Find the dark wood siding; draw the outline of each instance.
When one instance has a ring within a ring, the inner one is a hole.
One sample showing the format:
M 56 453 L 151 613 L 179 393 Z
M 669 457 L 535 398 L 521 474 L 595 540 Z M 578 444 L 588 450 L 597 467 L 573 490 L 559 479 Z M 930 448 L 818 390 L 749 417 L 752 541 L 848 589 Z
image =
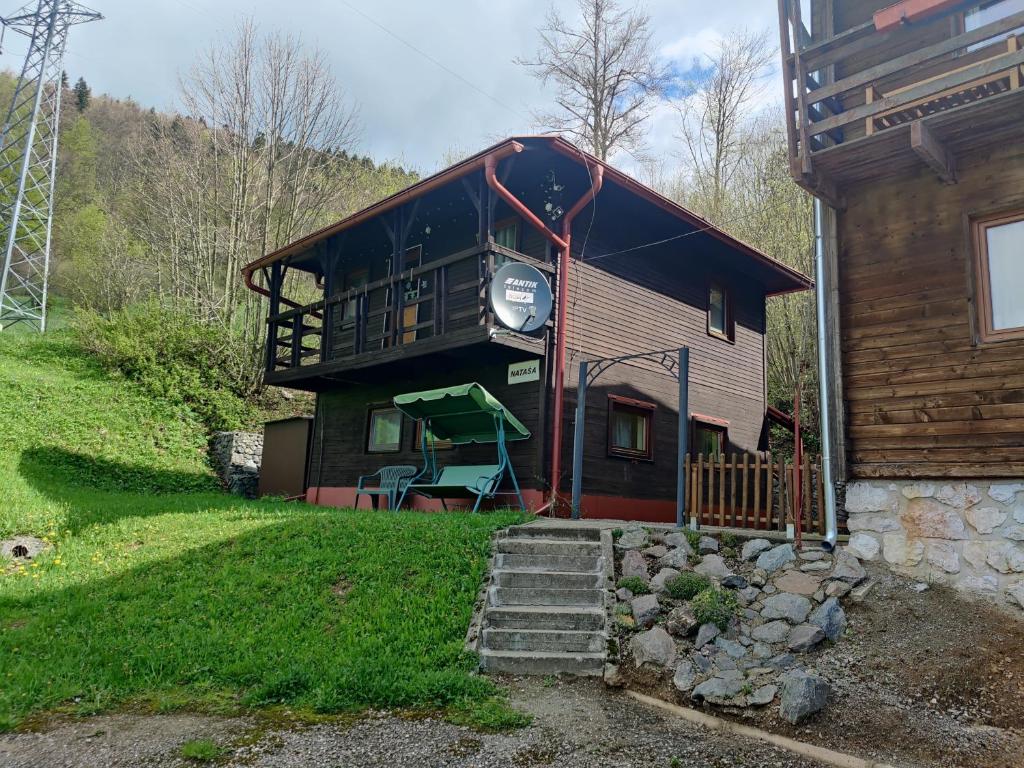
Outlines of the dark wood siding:
M 531 439 L 509 443 L 509 452 L 521 486 L 525 488 L 540 488 L 538 465 L 539 445 L 544 439 L 539 421 L 542 382 L 507 385 L 507 360 L 480 362 L 472 357 L 473 348 L 467 348 L 464 364 L 455 364 L 447 357 L 443 359 L 425 356 L 415 378 L 401 377 L 390 380 L 382 373 L 380 382 L 348 385 L 318 395 L 318 417 L 315 424 L 310 461 L 310 486 L 353 487 L 360 475 L 372 473 L 384 465 L 411 464 L 422 466 L 422 454 L 413 444 L 413 422 L 406 418 L 403 425 L 402 448 L 399 453 L 366 453 L 368 409 L 375 404 L 387 403 L 397 394 L 477 381 L 501 401 L 532 433 Z M 438 452 L 438 464 L 455 463 L 489 464 L 497 462 L 494 445 L 468 445 Z
M 1024 147 L 1018 145 L 959 159 L 959 184 L 943 185 L 927 169 L 881 187 L 873 185 L 849 191 L 847 211 L 839 215 L 840 285 L 844 391 L 847 405 L 848 455 L 853 476 L 902 476 L 911 477 L 1024 475 L 1024 341 L 1009 341 L 980 345 L 974 343 L 967 216 L 971 213 L 1024 205 Z
M 575 261 L 569 278 L 569 308 L 564 460 L 567 476 L 571 473 L 572 447 L 579 360 L 688 346 L 691 350 L 689 396 L 691 412 L 729 420 L 730 451 L 752 451 L 758 449 L 765 409 L 764 349 L 764 296 L 760 289 L 735 275 L 715 275 L 732 290 L 735 321 L 735 343 L 707 335 L 707 285 L 712 276 L 694 269 L 663 270 L 637 257 L 615 267 L 617 272 L 628 272 L 628 280 L 602 268 Z M 614 366 L 600 376 L 588 390 L 583 492 L 647 498 L 673 498 L 676 484 L 678 383 L 656 360 L 639 360 Z M 621 395 L 657 404 L 654 422 L 655 455 L 651 463 L 607 456 L 608 394 Z

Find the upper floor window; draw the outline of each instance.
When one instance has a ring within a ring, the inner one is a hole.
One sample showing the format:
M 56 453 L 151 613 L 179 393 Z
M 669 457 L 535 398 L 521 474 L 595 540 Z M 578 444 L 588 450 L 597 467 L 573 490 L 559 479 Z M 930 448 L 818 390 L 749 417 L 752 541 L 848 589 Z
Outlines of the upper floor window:
M 367 452 L 378 453 L 399 452 L 401 448 L 402 422 L 402 413 L 396 408 L 387 406 L 370 408 L 368 423 Z
M 495 228 L 494 240 L 495 244 L 511 250 L 519 251 L 518 234 L 519 229 L 517 220 L 513 219 L 498 222 Z M 509 260 L 503 255 L 499 254 L 495 254 L 495 270 Z
M 973 253 L 975 264 L 976 292 L 980 341 L 997 341 L 1007 339 L 1024 338 L 1024 287 L 1024 209 L 978 219 L 972 221 Z
M 612 456 L 643 460 L 653 460 L 653 418 L 656 408 L 655 404 L 609 394 L 608 454 Z
M 1005 18 L 1019 12 L 1024 11 L 1024 0 L 993 0 L 980 4 L 964 12 L 964 30 L 969 32 Z M 992 44 L 998 40 L 1002 40 L 1012 35 L 1024 33 L 1024 26 L 997 38 L 987 40 L 968 47 L 968 51 L 974 51 Z
M 718 336 L 728 340 L 733 338 L 730 295 L 727 289 L 720 284 L 713 283 L 709 286 L 708 297 L 708 316 L 707 325 L 709 334 Z
M 345 291 L 366 287 L 368 282 L 369 274 L 368 269 L 363 268 L 350 272 L 347 276 L 345 282 Z M 343 318 L 344 321 L 349 321 L 354 319 L 356 314 L 356 304 L 358 296 L 344 303 Z

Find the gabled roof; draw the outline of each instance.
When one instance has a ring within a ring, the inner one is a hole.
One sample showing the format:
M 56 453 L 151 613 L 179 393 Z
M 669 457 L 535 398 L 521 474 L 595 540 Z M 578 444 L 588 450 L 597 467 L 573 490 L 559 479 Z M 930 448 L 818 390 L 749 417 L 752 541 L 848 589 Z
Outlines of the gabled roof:
M 241 271 L 247 276 L 259 269 L 281 259 L 304 251 L 321 241 L 395 208 L 430 191 L 483 168 L 485 158 L 491 155 L 502 159 L 523 151 L 525 142 L 546 144 L 552 149 L 574 160 L 584 166 L 602 166 L 606 183 L 611 182 L 664 210 L 698 230 L 720 241 L 737 252 L 754 260 L 782 277 L 788 287 L 774 293 L 806 290 L 814 284 L 809 277 L 729 234 L 700 216 L 667 198 L 628 175 L 582 150 L 559 135 L 514 136 L 493 145 L 459 162 L 335 223 L 313 232 L 246 265 Z

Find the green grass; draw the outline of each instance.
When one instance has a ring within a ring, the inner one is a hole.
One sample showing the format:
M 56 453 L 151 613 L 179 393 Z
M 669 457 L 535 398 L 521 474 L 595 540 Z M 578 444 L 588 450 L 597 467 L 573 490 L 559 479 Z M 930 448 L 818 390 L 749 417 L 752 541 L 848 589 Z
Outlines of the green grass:
M 444 710 L 454 719 L 494 730 L 521 724 L 524 717 L 509 709 L 493 683 L 471 673 L 476 663 L 463 649 L 463 639 L 486 562 L 492 530 L 521 520 L 519 513 L 439 514 L 353 512 L 278 502 L 248 502 L 219 492 L 205 463 L 203 435 L 193 415 L 146 398 L 127 382 L 111 378 L 59 333 L 45 338 L 0 335 L 0 424 L 5 436 L 0 448 L 0 536 L 16 532 L 45 536 L 54 547 L 27 567 L 0 569 L 0 729 L 13 727 L 31 715 L 56 710 L 87 714 L 131 703 L 162 710 L 190 707 L 221 711 L 281 705 L 316 713 L 352 712 L 368 706 Z
M 183 744 L 179 750 L 182 757 L 195 762 L 209 762 L 215 760 L 225 753 L 225 749 L 219 746 L 211 740 L 207 739 L 189 741 Z

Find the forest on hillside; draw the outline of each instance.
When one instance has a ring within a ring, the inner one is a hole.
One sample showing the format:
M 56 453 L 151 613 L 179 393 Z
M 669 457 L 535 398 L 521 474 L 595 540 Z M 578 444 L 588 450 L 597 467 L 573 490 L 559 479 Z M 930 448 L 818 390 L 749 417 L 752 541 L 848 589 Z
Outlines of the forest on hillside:
M 243 408 L 218 405 L 209 392 L 225 392 L 229 404 L 260 394 L 263 299 L 242 286 L 238 271 L 246 262 L 414 183 L 419 173 L 396 162 L 360 156 L 360 106 L 348 97 L 322 51 L 284 34 L 263 32 L 244 20 L 230 37 L 196 54 L 193 65 L 179 76 L 174 112 L 91 92 L 86 79 L 73 72 L 65 76 L 53 228 L 52 290 L 73 307 L 81 339 L 111 365 L 157 388 L 180 386 L 182 399 L 203 410 L 210 427 L 232 426 L 242 420 Z M 731 31 L 713 52 L 682 76 L 655 55 L 648 16 L 608 0 L 579 0 L 583 21 L 578 29 L 552 11 L 540 30 L 537 56 L 518 61 L 558 94 L 552 114 L 536 116 L 537 126 L 559 130 L 593 153 L 614 163 L 622 151 L 639 162 L 641 180 L 777 259 L 806 273 L 813 271 L 811 201 L 790 179 L 782 110 L 764 97 L 776 51 L 768 32 Z M 798 382 L 804 390 L 803 413 L 811 434 L 816 424 L 813 295 L 797 294 L 769 300 L 768 390 L 770 403 L 790 412 Z M 669 156 L 652 156 L 644 143 L 647 117 L 666 104 L 678 114 L 677 149 Z M 582 36 L 595 44 L 568 58 L 564 42 Z M 0 99 L 9 101 L 15 82 L 11 73 L 0 73 Z M 589 54 L 603 59 L 606 81 L 595 82 Z M 445 166 L 459 157 L 454 148 L 438 163 Z M 587 103 L 598 92 L 606 103 Z

